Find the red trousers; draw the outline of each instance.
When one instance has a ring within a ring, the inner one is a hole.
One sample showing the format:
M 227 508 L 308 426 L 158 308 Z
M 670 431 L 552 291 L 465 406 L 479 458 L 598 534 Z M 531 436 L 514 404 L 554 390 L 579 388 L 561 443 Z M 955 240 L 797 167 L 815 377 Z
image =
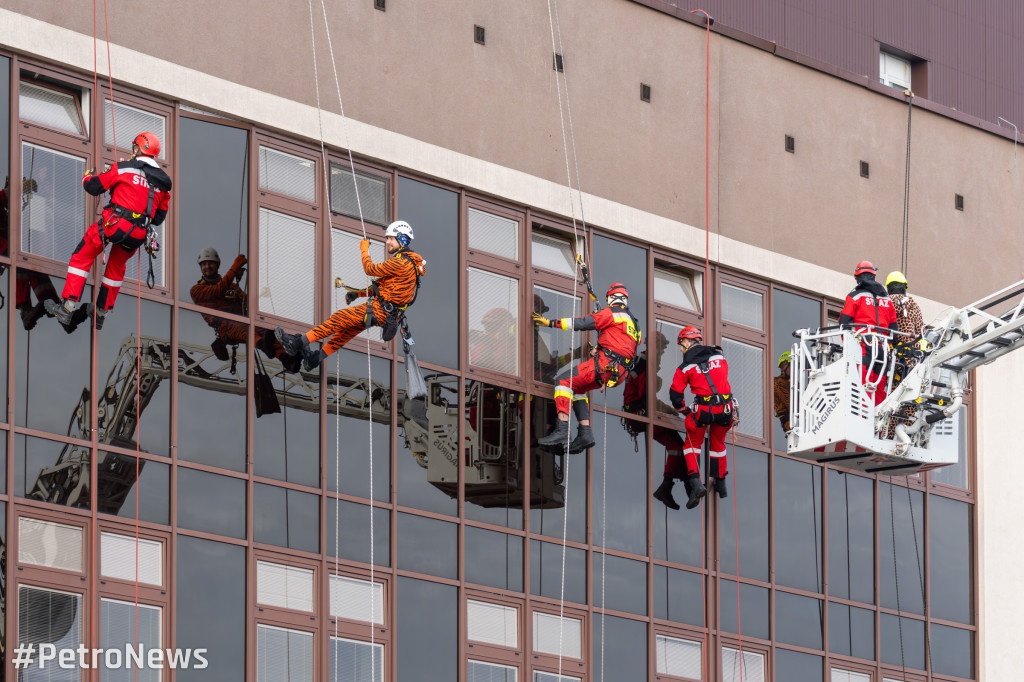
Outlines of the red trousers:
M 862 365 L 861 369 L 862 383 L 873 382 L 877 382 L 877 386 L 874 392 L 874 405 L 879 405 L 887 396 L 886 378 L 884 374 L 881 375 L 876 372 L 871 371 L 867 365 Z
M 692 448 L 687 448 L 684 440 L 677 431 L 663 427 L 654 426 L 654 440 L 666 448 L 666 458 L 664 470 L 664 476 L 672 476 L 681 480 L 700 473 L 699 466 L 699 446 L 695 453 Z
M 686 460 L 688 469 L 693 468 L 699 473 L 698 459 L 701 453 L 706 430 L 710 427 L 710 467 L 709 476 L 716 478 L 725 478 L 728 473 L 725 438 L 732 425 L 732 412 L 726 413 L 726 406 L 706 407 L 702 406 L 686 416 L 685 425 L 687 435 L 683 453 Z M 728 414 L 728 421 L 724 425 L 716 421 L 709 424 L 698 424 L 698 418 L 702 415 L 709 415 L 725 422 L 724 414 Z
M 556 409 L 559 414 L 568 414 L 571 406 L 575 411 L 578 421 L 589 420 L 590 414 L 588 398 L 585 394 L 589 391 L 606 385 L 609 379 L 615 374 L 621 377 L 625 377 L 626 371 L 615 363 L 608 360 L 603 353 L 599 353 L 597 360 L 601 367 L 600 372 L 593 358 L 587 360 L 579 364 L 570 378 L 561 380 L 555 390 L 554 395 Z
M 366 321 L 367 302 L 356 306 L 340 309 L 334 312 L 328 320 L 310 330 L 306 335 L 308 341 L 313 342 L 332 337 L 321 347 L 325 354 L 330 355 L 342 347 L 353 338 L 367 328 Z M 376 297 L 373 301 L 374 316 L 378 320 L 384 320 L 386 315 Z
M 16 306 L 31 305 L 31 297 L 30 292 L 34 293 L 40 303 L 46 299 L 57 300 L 57 295 L 49 276 L 44 274 L 24 269 L 19 269 L 16 279 Z
M 124 242 L 112 246 L 97 299 L 97 306 L 102 309 L 109 310 L 113 309 L 115 301 L 123 282 L 127 262 L 144 242 L 146 235 L 146 229 L 135 227 Z M 79 301 L 91 268 L 97 256 L 103 252 L 105 247 L 100 235 L 98 223 L 94 223 L 88 229 L 85 235 L 76 248 L 70 260 L 67 279 L 62 294 L 63 298 Z M 116 234 L 117 229 L 113 227 L 106 227 L 106 235 Z

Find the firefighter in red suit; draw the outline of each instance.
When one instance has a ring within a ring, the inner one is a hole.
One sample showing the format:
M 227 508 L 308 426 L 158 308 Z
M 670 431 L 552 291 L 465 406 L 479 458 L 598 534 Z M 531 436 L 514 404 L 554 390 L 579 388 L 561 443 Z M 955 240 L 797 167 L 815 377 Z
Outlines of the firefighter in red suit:
M 595 444 L 590 422 L 590 410 L 586 392 L 597 388 L 612 387 L 623 381 L 633 365 L 641 335 L 637 321 L 628 308 L 628 292 L 622 283 L 611 284 L 606 295 L 607 307 L 595 313 L 581 317 L 549 320 L 538 313 L 533 314 L 534 324 L 568 330 L 598 330 L 596 351 L 592 358 L 580 363 L 571 378 L 561 380 L 555 391 L 555 402 L 559 420 L 551 432 L 537 441 L 541 445 L 555 447 L 567 440 L 570 405 L 579 423 L 577 434 L 568 447 L 568 453 L 582 452 Z
M 861 261 L 855 268 L 856 287 L 847 296 L 839 319 L 840 325 L 853 326 L 857 334 L 871 331 L 888 335 L 884 330 L 896 331 L 898 326 L 895 308 L 886 288 L 875 280 L 876 268 L 868 261 Z M 882 350 L 877 348 L 874 352 L 877 358 L 872 366 L 872 345 L 862 340 L 862 382 L 877 384 L 874 394 L 874 402 L 876 406 L 883 401 L 887 393 L 885 382 L 885 363 L 881 360 Z M 880 329 L 873 329 L 859 325 L 869 325 Z M 875 344 L 883 341 L 875 337 Z
M 728 378 L 728 366 L 721 347 L 700 345 L 704 337 L 696 327 L 688 326 L 679 331 L 678 342 L 684 352 L 682 364 L 676 369 L 670 392 L 670 399 L 674 408 L 685 415 L 686 440 L 683 453 L 688 475 L 694 472 L 699 476 L 699 461 L 706 429 L 710 428 L 710 462 L 709 481 L 721 498 L 728 497 L 725 479 L 728 473 L 725 438 L 734 421 L 736 405 Z M 695 488 L 687 504 L 687 509 L 696 506 L 703 494 Z M 693 407 L 685 405 L 684 392 L 688 386 L 694 397 Z M 670 493 L 671 479 L 667 477 L 660 490 L 668 484 Z
M 160 153 L 160 141 L 154 133 L 146 132 L 139 134 L 132 143 L 132 158 L 117 162 L 107 171 L 98 174 L 88 171 L 83 178 L 83 188 L 94 197 L 110 191 L 110 202 L 103 210 L 101 220 L 90 226 L 71 257 L 66 282 L 62 294 L 63 304 L 47 300 L 45 310 L 67 328 L 74 326 L 76 308 L 95 258 L 103 252 L 109 242 L 112 246 L 97 298 L 96 308 L 93 312 L 96 329 L 101 329 L 105 315 L 113 308 L 122 284 L 128 259 L 146 242 L 150 226 L 163 224 L 169 206 L 171 180 L 154 159 Z

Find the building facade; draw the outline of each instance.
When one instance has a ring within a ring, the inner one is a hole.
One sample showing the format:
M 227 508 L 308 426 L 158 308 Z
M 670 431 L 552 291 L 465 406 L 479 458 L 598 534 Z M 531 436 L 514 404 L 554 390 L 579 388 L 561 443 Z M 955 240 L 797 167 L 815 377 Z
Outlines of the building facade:
M 1012 133 L 921 97 L 910 108 L 898 89 L 831 71 L 719 22 L 711 30 L 673 6 L 612 0 L 539 3 L 347 2 L 329 9 L 219 2 L 197 17 L 169 6 L 110 4 L 110 67 L 86 6 L 9 0 L 0 14 L 0 160 L 7 182 L 0 376 L 5 401 L 0 498 L 5 553 L 2 680 L 80 680 L 88 670 L 14 669 L 14 648 L 144 645 L 192 652 L 191 665 L 140 680 L 594 681 L 638 679 L 894 681 L 1012 679 L 1017 601 L 1012 398 L 1024 361 L 1011 355 L 977 372 L 960 423 L 960 462 L 915 477 L 868 476 L 790 458 L 770 398 L 777 356 L 792 345 L 792 332 L 836 321 L 856 262 L 868 258 L 884 272 L 904 268 L 928 319 L 946 305 L 962 305 L 1020 279 L 1022 184 Z M 174 190 L 150 289 L 145 255 L 132 262 L 116 310 L 96 336 L 84 327 L 70 336 L 36 309 L 61 291 L 68 257 L 97 208 L 79 185 L 83 173 L 126 156 L 135 133 L 156 131 Z M 363 334 L 313 372 L 284 372 L 269 330 L 305 331 L 345 304 L 334 280 L 363 287 L 357 243 L 368 237 L 375 260 L 383 257 L 383 227 L 398 217 L 411 222 L 428 271 L 409 320 L 428 395 L 409 399 L 402 345 Z M 667 403 L 680 328 L 697 325 L 729 358 L 742 417 L 728 443 L 730 497 L 709 499 L 697 511 L 672 511 L 650 498 L 681 422 Z M 536 446 L 554 420 L 553 384 L 585 355 L 593 338 L 531 326 L 531 312 L 566 318 L 590 306 L 573 262 L 578 253 L 589 263 L 598 297 L 615 280 L 625 283 L 644 338 L 642 364 L 625 384 L 590 396 L 598 444 L 585 455 L 557 456 Z M 221 274 L 246 259 L 236 307 L 211 309 L 194 296 L 201 250 L 218 251 Z M 109 669 L 95 679 L 132 679 L 133 671 Z

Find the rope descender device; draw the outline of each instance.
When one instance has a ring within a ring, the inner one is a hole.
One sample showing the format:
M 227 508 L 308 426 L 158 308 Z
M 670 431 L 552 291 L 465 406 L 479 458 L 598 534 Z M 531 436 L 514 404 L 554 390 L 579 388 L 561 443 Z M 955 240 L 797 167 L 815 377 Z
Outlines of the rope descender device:
M 591 299 L 597 306 L 597 297 L 592 286 L 589 274 L 589 269 L 583 259 L 582 254 L 577 254 L 576 261 Z

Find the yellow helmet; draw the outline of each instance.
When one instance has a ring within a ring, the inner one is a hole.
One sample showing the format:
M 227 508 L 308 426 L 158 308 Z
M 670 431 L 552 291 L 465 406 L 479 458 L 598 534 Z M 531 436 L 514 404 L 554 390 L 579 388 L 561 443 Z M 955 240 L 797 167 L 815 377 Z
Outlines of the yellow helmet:
M 905 276 L 902 272 L 898 271 L 894 271 L 889 273 L 886 279 L 885 284 L 886 287 L 893 283 L 901 283 L 905 285 L 909 288 L 907 280 Z
M 791 352 L 787 351 L 782 353 L 779 357 L 777 362 L 777 366 L 780 367 L 785 362 L 791 362 Z

